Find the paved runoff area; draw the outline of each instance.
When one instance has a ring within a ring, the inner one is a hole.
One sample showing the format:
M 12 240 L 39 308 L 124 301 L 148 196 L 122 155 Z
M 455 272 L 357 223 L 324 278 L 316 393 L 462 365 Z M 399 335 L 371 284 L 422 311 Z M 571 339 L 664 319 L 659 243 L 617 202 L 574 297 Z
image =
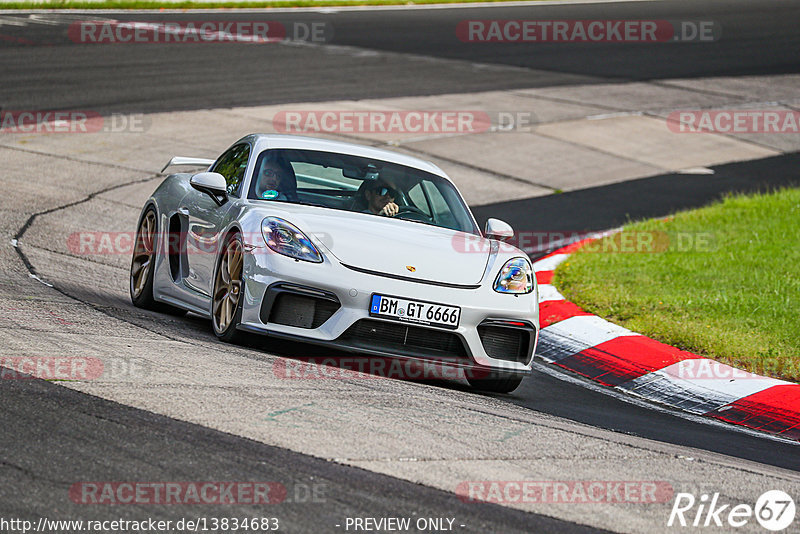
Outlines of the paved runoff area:
M 388 147 L 432 160 L 450 174 L 472 206 L 536 196 L 680 171 L 705 179 L 708 165 L 763 158 L 800 149 L 798 133 L 750 133 L 747 127 L 738 128 L 730 110 L 755 110 L 762 118 L 775 111 L 783 122 L 798 106 L 799 75 L 778 75 L 545 88 L 424 97 L 333 102 L 104 117 L 94 133 L 62 133 L 65 124 L 40 133 L 27 131 L 0 135 L 5 188 L 0 220 L 5 245 L 0 250 L 0 327 L 5 333 L 0 357 L 81 357 L 102 360 L 104 372 L 100 376 L 60 382 L 64 387 L 267 444 L 460 494 L 595 527 L 626 532 L 667 532 L 673 501 L 659 497 L 664 486 L 694 495 L 718 493 L 719 503 L 753 505 L 761 494 L 776 487 L 795 495 L 800 493 L 800 476 L 795 472 L 588 427 L 454 387 L 369 377 L 286 379 L 276 368 L 286 368 L 282 355 L 301 355 L 310 348 L 292 348 L 264 339 L 259 346 L 242 347 L 218 343 L 205 320 L 156 314 L 132 308 L 128 294 L 129 247 L 122 232 L 133 232 L 142 204 L 164 176 L 158 172 L 173 155 L 215 157 L 240 136 L 252 132 L 304 133 Z M 568 491 L 588 491 L 591 481 L 631 482 L 629 486 L 601 483 L 604 498 L 580 504 L 566 497 L 565 485 L 546 502 L 525 497 L 507 481 L 545 481 L 552 489 L 557 481 L 586 481 Z M 98 232 L 97 242 L 85 250 L 76 245 L 76 234 Z M 700 512 L 683 500 L 685 518 L 690 524 Z M 667 121 L 677 111 L 698 113 L 681 122 Z M 762 531 L 754 517 L 741 530 Z M 688 120 L 716 133 L 694 131 Z

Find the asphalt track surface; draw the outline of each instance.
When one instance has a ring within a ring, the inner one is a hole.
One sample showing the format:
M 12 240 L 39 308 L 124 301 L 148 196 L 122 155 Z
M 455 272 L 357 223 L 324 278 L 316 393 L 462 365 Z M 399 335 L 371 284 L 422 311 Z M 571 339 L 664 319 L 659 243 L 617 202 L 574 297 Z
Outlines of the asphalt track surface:
M 327 23 L 330 46 L 357 47 L 356 52 L 328 47 L 321 55 L 301 46 L 236 44 L 231 43 L 194 45 L 156 44 L 120 44 L 104 46 L 71 42 L 66 31 L 70 22 L 87 18 L 71 13 L 60 24 L 0 25 L 0 65 L 3 75 L 0 104 L 6 110 L 86 109 L 102 112 L 151 112 L 310 101 L 323 101 L 438 94 L 632 80 L 792 73 L 800 69 L 800 39 L 795 22 L 800 19 L 800 2 L 780 0 L 753 1 L 662 1 L 529 7 L 505 7 L 422 10 L 312 12 L 256 12 L 100 14 L 100 18 L 143 21 L 279 21 L 288 29 L 296 23 Z M 475 19 L 564 19 L 712 21 L 725 37 L 713 42 L 627 43 L 464 43 L 455 35 L 459 21 Z M 431 57 L 453 61 L 446 63 L 424 61 Z M 359 49 L 368 49 L 381 54 L 361 54 Z
M 0 517 L 15 517 L 35 521 L 39 518 L 115 520 L 121 518 L 135 521 L 147 517 L 159 520 L 205 517 L 280 517 L 280 532 L 337 532 L 347 517 L 454 517 L 467 527 L 457 529 L 463 532 L 591 532 L 595 529 L 487 503 L 464 503 L 446 492 L 356 468 L 348 467 L 106 401 L 39 380 L 5 380 L 1 381 L 4 427 L 0 440 L 3 451 L 26 451 L 0 463 L 4 482 L 0 491 Z M 278 482 L 286 488 L 286 500 L 272 505 L 252 504 L 205 506 L 199 511 L 190 505 L 144 505 L 120 507 L 98 505 L 87 511 L 87 505 L 66 500 L 64 489 L 77 480 L 228 481 L 242 480 Z
M 301 47 L 237 45 L 176 46 L 172 45 L 108 46 L 79 45 L 66 39 L 64 26 L 2 27 L 2 33 L 49 46 L 31 46 L 4 40 L 0 46 L 0 62 L 4 75 L 0 99 L 3 109 L 90 109 L 100 111 L 144 112 L 336 99 L 353 99 L 677 77 L 798 72 L 800 2 L 667 2 L 553 6 L 539 8 L 536 18 L 718 20 L 726 38 L 714 44 L 634 45 L 466 45 L 454 38 L 454 28 L 459 20 L 474 18 L 527 18 L 528 8 L 498 6 L 492 10 L 450 10 L 393 12 L 392 16 L 378 12 L 275 14 L 269 20 L 332 20 L 335 44 L 383 51 L 389 54 L 355 58 L 347 53 L 330 53 L 299 65 L 311 57 Z M 420 515 L 465 517 L 476 531 L 582 531 L 583 527 L 491 505 L 470 505 L 462 511 L 452 495 L 397 479 L 323 461 L 127 407 L 38 381 L 2 381 L 2 451 L 14 451 L 0 462 L 5 482 L 0 490 L 0 513 L 19 517 L 48 515 L 60 486 L 77 478 L 106 480 L 139 478 L 185 480 L 265 479 L 308 483 L 311 476 L 322 478 L 336 497 L 307 513 L 302 502 L 281 508 L 281 518 L 304 531 L 330 526 L 330 518 L 348 515 Z M 728 191 L 755 190 L 798 183 L 798 155 L 788 155 L 755 162 L 718 166 L 712 179 L 667 175 L 564 194 L 481 207 L 475 211 L 479 219 L 501 210 L 512 225 L 545 230 L 592 230 L 705 204 Z M 537 371 L 507 400 L 539 411 L 591 425 L 800 471 L 798 447 L 729 429 L 692 422 L 673 414 L 649 410 Z M 264 14 L 192 14 L 191 20 L 264 19 Z M 456 60 L 451 69 L 396 55 L 408 53 Z M 188 20 L 186 15 L 146 15 L 147 20 Z M 118 517 L 117 510 L 92 509 L 93 518 Z M 501 66 L 497 70 L 465 68 L 459 62 Z M 174 510 L 149 509 L 148 514 L 174 518 Z M 79 517 L 85 510 L 65 505 L 64 511 Z M 142 20 L 143 16 L 113 15 L 116 19 Z M 186 318 L 187 328 L 208 327 Z M 293 355 L 288 348 L 278 354 Z

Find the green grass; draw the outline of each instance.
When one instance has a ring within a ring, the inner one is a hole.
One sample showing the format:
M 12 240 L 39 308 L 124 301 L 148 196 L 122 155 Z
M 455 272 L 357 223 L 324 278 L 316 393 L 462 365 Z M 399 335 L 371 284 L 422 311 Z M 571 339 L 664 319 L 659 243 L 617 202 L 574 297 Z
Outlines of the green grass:
M 768 194 L 751 196 L 736 195 L 705 208 L 679 213 L 669 219 L 640 222 L 626 226 L 622 235 L 606 239 L 573 255 L 556 270 L 554 283 L 565 296 L 588 311 L 662 342 L 760 374 L 800 382 L 800 189 L 787 189 Z M 637 238 L 644 252 L 602 252 L 602 249 L 619 249 L 620 244 L 629 244 L 626 250 L 636 250 Z
M 119 10 L 134 9 L 151 9 L 155 10 L 164 9 L 174 10 L 189 9 L 217 9 L 221 8 L 238 9 L 304 7 L 353 6 L 380 5 L 405 5 L 438 4 L 488 2 L 503 2 L 512 0 L 349 0 L 303 0 L 245 1 L 239 2 L 220 0 L 221 1 L 199 2 L 190 0 L 171 2 L 164 2 L 145 0 L 102 0 L 94 2 L 75 0 L 46 0 L 42 1 L 0 2 L 0 9 L 17 9 L 21 10 L 40 9 L 80 9 L 84 10 L 103 9 L 115 9 Z

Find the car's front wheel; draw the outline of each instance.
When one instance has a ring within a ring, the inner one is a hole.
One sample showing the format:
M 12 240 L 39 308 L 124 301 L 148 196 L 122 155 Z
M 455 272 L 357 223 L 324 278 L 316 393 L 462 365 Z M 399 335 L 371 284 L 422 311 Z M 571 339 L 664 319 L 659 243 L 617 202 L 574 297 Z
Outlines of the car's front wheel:
M 212 303 L 212 320 L 214 331 L 218 338 L 227 342 L 235 342 L 240 340 L 241 334 L 236 328 L 241 319 L 243 283 L 244 250 L 241 235 L 233 232 L 226 240 L 216 269 Z
M 509 393 L 513 391 L 519 386 L 523 379 L 522 375 L 502 373 L 491 373 L 489 376 L 483 377 L 468 376 L 467 379 L 469 383 L 474 389 L 487 392 L 498 393 Z

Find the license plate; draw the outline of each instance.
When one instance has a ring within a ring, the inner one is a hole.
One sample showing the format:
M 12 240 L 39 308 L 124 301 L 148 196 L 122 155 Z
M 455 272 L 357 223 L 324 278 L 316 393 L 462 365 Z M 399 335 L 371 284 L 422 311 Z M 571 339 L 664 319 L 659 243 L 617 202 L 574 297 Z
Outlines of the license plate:
M 406 322 L 422 324 L 447 328 L 456 328 L 460 320 L 460 308 L 436 303 L 375 294 L 371 297 L 370 315 L 385 318 Z

